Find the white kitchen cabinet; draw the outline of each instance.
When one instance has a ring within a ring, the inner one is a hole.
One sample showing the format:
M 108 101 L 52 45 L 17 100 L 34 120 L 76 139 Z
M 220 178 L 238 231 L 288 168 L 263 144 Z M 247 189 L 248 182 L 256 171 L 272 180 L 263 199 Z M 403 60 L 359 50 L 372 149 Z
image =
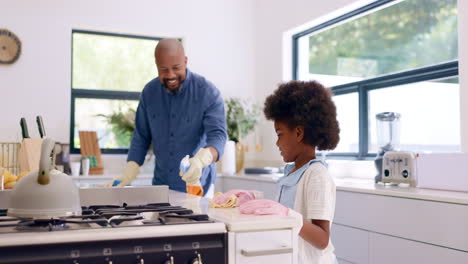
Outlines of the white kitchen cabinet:
M 369 232 L 362 230 L 341 225 L 335 223 L 332 225 L 331 234 L 331 240 L 335 248 L 335 254 L 341 258 L 349 261 L 352 263 L 369 264 Z M 340 264 L 342 263 L 340 260 Z
M 252 264 L 275 263 L 289 264 L 295 263 L 293 252 L 292 235 L 292 229 L 286 230 L 278 230 L 255 232 L 235 233 L 235 250 L 234 263 L 239 264 Z
M 335 245 L 337 258 L 353 263 L 383 264 L 388 263 L 423 263 L 427 264 L 452 263 L 468 263 L 468 229 L 466 225 L 468 221 L 468 205 L 391 196 L 345 191 L 338 190 L 334 223 L 332 230 L 332 241 Z
M 337 191 L 337 198 L 334 222 L 340 224 L 365 230 L 428 243 L 461 250 L 468 251 L 468 228 L 465 227 L 468 222 L 468 205 L 412 199 L 397 197 L 342 191 Z
M 468 253 L 460 251 L 418 242 L 374 233 L 370 233 L 369 238 L 370 252 L 369 250 L 370 263 L 389 264 L 400 264 L 429 263 L 465 264 L 468 263 Z
M 229 249 L 228 254 L 229 264 L 250 264 L 257 263 L 261 264 L 266 263 L 296 264 L 298 253 L 298 235 L 299 229 L 302 225 L 302 216 L 291 210 L 288 216 L 276 215 L 251 215 L 241 214 L 239 208 L 210 208 L 208 212 L 209 216 L 218 221 L 225 223 L 228 234 L 228 245 Z

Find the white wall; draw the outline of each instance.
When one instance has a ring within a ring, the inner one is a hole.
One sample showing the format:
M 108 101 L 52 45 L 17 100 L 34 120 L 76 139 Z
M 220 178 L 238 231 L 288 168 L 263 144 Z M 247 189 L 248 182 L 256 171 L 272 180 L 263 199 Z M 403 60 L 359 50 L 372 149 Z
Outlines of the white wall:
M 174 1 L 142 0 L 131 1 L 119 0 L 106 0 L 102 1 L 84 0 L 77 1 L 45 0 L 41 1 L 29 0 L 0 0 L 0 28 L 6 28 L 14 32 L 22 41 L 22 55 L 15 64 L 8 66 L 0 65 L 0 141 L 20 141 L 20 133 L 19 118 L 25 116 L 28 122 L 31 136 L 38 136 L 35 124 L 35 116 L 40 114 L 44 117 L 46 131 L 50 137 L 62 142 L 68 142 L 70 121 L 71 29 L 84 29 L 155 36 L 183 37 L 185 43 L 190 69 L 205 76 L 217 85 L 224 97 L 236 95 L 244 97 L 252 97 L 254 93 L 253 80 L 254 75 L 253 4 L 252 0 L 199 0 L 195 1 L 185 0 Z

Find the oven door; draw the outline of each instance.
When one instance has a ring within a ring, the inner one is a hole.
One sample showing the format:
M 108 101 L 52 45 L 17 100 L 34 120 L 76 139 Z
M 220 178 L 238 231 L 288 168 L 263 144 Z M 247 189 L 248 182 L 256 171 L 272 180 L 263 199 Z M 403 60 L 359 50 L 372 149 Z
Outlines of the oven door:
M 227 236 L 225 232 L 220 234 L 210 234 L 187 236 L 149 238 L 78 242 L 67 243 L 67 242 L 51 244 L 6 246 L 0 247 L 0 263 L 17 264 L 30 264 L 45 263 L 49 264 L 76 263 L 84 264 L 89 263 L 110 263 L 114 264 L 125 263 L 182 263 L 227 264 Z M 46 242 L 48 234 L 36 234 L 42 236 Z M 56 231 L 59 232 L 69 232 L 67 231 Z

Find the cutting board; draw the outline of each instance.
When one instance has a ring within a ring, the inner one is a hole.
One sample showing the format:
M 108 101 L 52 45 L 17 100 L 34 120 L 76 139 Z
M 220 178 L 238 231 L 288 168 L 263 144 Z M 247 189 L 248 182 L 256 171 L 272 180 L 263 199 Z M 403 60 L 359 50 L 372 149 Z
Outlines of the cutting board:
M 21 145 L 18 158 L 20 170 L 21 173 L 26 172 L 30 172 L 39 170 L 39 163 L 42 143 L 43 139 L 41 138 L 26 138 L 22 141 Z
M 102 164 L 101 151 L 99 147 L 97 135 L 96 131 L 79 131 L 80 143 L 80 151 L 82 158 L 89 158 L 97 162 L 90 162 L 90 167 L 89 174 L 98 175 L 103 175 L 104 171 Z

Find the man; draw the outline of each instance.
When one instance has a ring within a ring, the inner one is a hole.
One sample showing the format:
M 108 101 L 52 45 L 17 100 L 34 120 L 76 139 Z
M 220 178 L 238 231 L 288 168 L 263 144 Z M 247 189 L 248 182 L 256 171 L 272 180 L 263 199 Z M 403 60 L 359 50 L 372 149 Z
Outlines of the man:
M 139 168 L 143 163 L 149 146 L 152 142 L 156 160 L 152 185 L 168 185 L 170 189 L 186 192 L 186 185 L 201 183 L 205 195 L 215 182 L 216 174 L 216 168 L 215 163 L 223 153 L 227 135 L 224 106 L 219 90 L 210 82 L 203 77 L 187 69 L 187 59 L 182 44 L 177 39 L 162 39 L 157 45 L 155 51 L 155 59 L 159 76 L 148 83 L 142 91 L 136 115 L 135 127 L 128 155 L 126 167 L 122 176 L 115 179 L 120 181 L 119 186 L 125 186 L 131 183 L 139 173 Z M 186 154 L 190 155 L 190 169 L 179 177 L 179 168 L 181 160 Z M 113 186 L 112 181 L 106 186 Z

